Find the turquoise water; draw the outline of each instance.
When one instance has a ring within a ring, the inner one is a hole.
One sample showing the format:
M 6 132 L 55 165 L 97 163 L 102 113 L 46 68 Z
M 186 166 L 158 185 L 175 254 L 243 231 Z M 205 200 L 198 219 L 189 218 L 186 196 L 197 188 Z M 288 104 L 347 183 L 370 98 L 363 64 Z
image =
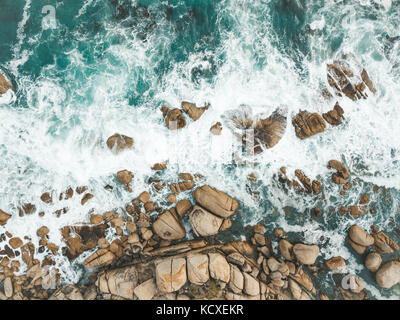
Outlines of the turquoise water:
M 91 203 L 94 210 L 100 212 L 121 207 L 145 188 L 152 164 L 169 158 L 170 164 L 166 176 L 173 180 L 178 172 L 201 172 L 206 178 L 206 182 L 236 197 L 242 203 L 232 234 L 222 235 L 240 238 L 246 233 L 245 225 L 263 221 L 271 232 L 275 226 L 282 226 L 295 240 L 320 244 L 323 259 L 340 254 L 350 263 L 348 272 L 355 272 L 365 280 L 372 297 L 393 296 L 396 291 L 378 289 L 371 274 L 362 268 L 363 261 L 345 245 L 346 231 L 356 220 L 335 214 L 340 205 L 356 204 L 362 192 L 369 192 L 377 213 L 356 219 L 366 230 L 374 223 L 399 242 L 398 211 L 400 183 L 399 154 L 400 116 L 397 109 L 400 93 L 400 2 L 387 0 L 331 1 L 262 0 L 256 1 L 228 0 L 125 1 L 119 0 L 1 0 L 0 66 L 12 79 L 17 89 L 15 100 L 0 104 L 0 165 L 1 191 L 0 208 L 13 214 L 21 202 L 35 202 L 47 190 L 63 191 L 70 185 L 89 184 L 96 196 Z M 353 52 L 369 73 L 378 90 L 377 94 L 364 101 L 339 100 L 347 118 L 343 125 L 303 141 L 297 140 L 290 122 L 280 144 L 258 156 L 256 167 L 231 165 L 229 145 L 230 133 L 225 124 L 221 138 L 210 138 L 208 131 L 211 125 L 222 119 L 225 112 L 244 104 L 260 112 L 270 113 L 278 106 L 285 106 L 291 116 L 301 108 L 321 113 L 333 108 L 320 98 L 320 83 L 327 82 L 325 65 L 343 52 Z M 60 241 L 58 229 L 64 225 L 84 221 L 89 215 L 77 200 L 71 203 L 69 213 L 59 219 L 47 214 L 42 220 L 36 216 L 19 218 L 16 213 L 7 225 L 13 234 L 34 235 L 38 227 L 45 224 L 51 227 L 52 241 Z M 162 104 L 178 106 L 183 99 L 200 104 L 210 101 L 211 107 L 198 122 L 192 122 L 179 133 L 167 132 L 159 110 Z M 313 198 L 284 193 L 274 182 L 273 174 L 285 165 L 293 178 L 295 168 L 301 168 L 311 178 L 318 178 L 324 185 L 323 197 Z M 343 198 L 338 196 L 338 188 L 332 184 L 326 164 L 329 159 L 340 159 L 349 166 L 353 181 L 353 189 Z M 115 158 L 104 146 L 104 141 L 117 131 L 135 138 L 135 149 Z M 114 173 L 125 168 L 135 173 L 133 195 L 118 189 L 112 195 L 103 188 L 105 184 L 115 183 Z M 57 25 L 55 29 L 42 30 L 42 8 L 46 5 L 55 6 Z M 63 272 L 63 281 L 72 282 L 79 280 L 81 270 L 60 258 L 58 262 Z M 323 209 L 325 215 L 316 219 L 309 211 L 316 204 Z M 38 203 L 38 210 L 54 211 L 63 204 L 56 202 L 50 209 Z M 253 171 L 260 180 L 251 185 L 245 177 Z M 329 273 L 320 284 L 329 287 L 333 282 Z M 377 193 L 372 190 L 374 185 L 379 186 Z

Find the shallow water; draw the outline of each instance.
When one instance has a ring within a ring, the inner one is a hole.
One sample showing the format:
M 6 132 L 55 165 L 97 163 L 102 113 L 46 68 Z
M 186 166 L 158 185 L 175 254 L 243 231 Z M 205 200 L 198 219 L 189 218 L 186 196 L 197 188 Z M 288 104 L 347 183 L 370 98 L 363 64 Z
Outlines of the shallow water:
M 367 288 L 373 297 L 394 297 L 399 288 L 384 291 L 376 285 L 372 275 L 364 270 L 362 260 L 345 245 L 346 230 L 356 219 L 336 214 L 339 205 L 357 204 L 362 192 L 369 192 L 377 214 L 363 216 L 355 221 L 367 230 L 372 223 L 398 241 L 398 203 L 400 199 L 399 139 L 400 61 L 400 2 L 387 0 L 327 1 L 264 0 L 252 1 L 235 0 L 205 1 L 188 0 L 162 1 L 94 0 L 50 1 L 56 10 L 57 28 L 46 30 L 42 29 L 42 9 L 49 1 L 33 0 L 2 0 L 0 18 L 0 65 L 12 79 L 17 89 L 15 97 L 0 98 L 0 191 L 0 208 L 14 215 L 7 224 L 7 230 L 15 236 L 29 235 L 36 241 L 36 230 L 45 223 L 50 229 L 51 240 L 61 244 L 60 227 L 89 219 L 88 207 L 82 207 L 78 197 L 68 201 L 69 212 L 58 219 L 51 213 L 67 205 L 58 199 L 50 206 L 37 201 L 42 193 L 49 190 L 64 191 L 68 186 L 88 185 L 95 196 L 90 202 L 90 208 L 99 213 L 122 207 L 146 188 L 152 164 L 169 159 L 167 175 L 173 180 L 178 172 L 199 172 L 205 176 L 205 182 L 224 191 L 240 200 L 241 208 L 234 221 L 234 231 L 226 236 L 243 238 L 246 225 L 263 221 L 271 232 L 275 226 L 281 226 L 300 240 L 320 244 L 323 259 L 340 254 L 351 264 L 346 272 L 355 272 L 367 282 Z M 299 109 L 322 113 L 332 109 L 333 104 L 322 100 L 319 83 L 326 83 L 326 65 L 345 52 L 352 52 L 367 70 L 377 89 L 377 94 L 356 102 L 343 97 L 338 100 L 345 112 L 345 122 L 341 126 L 328 128 L 325 132 L 304 140 L 296 138 L 290 119 Z M 235 166 L 231 160 L 232 135 L 222 119 L 227 110 L 236 109 L 241 105 L 251 106 L 254 112 L 269 114 L 279 106 L 288 109 L 288 125 L 282 140 L 274 147 L 257 156 L 255 166 Z M 312 179 L 318 178 L 324 186 L 323 197 L 316 198 L 284 193 L 272 177 L 284 165 L 293 179 L 295 169 L 300 168 Z M 167 131 L 159 109 L 162 104 L 177 108 L 184 99 L 201 105 L 208 101 L 211 106 L 197 122 L 188 121 L 188 126 L 177 132 Z M 329 159 L 342 160 L 350 169 L 353 186 L 345 197 L 338 196 L 338 187 L 332 183 L 326 165 Z M 135 138 L 135 148 L 116 157 L 104 146 L 106 139 L 117 131 Z M 115 185 L 115 173 L 123 168 L 134 172 L 133 194 L 120 187 L 111 192 L 104 189 L 105 184 Z M 77 281 L 81 275 L 79 260 L 71 267 L 64 257 L 58 257 L 65 282 Z M 20 218 L 16 207 L 25 202 L 36 203 L 37 212 L 46 211 L 44 218 L 33 215 Z M 211 136 L 208 128 L 217 121 L 223 122 L 222 136 Z M 316 204 L 324 210 L 322 218 L 316 218 L 309 212 Z M 250 185 L 246 176 L 253 171 L 260 180 Z M 322 287 L 333 284 L 328 273 Z M 252 191 L 258 193 L 258 201 L 251 196 Z

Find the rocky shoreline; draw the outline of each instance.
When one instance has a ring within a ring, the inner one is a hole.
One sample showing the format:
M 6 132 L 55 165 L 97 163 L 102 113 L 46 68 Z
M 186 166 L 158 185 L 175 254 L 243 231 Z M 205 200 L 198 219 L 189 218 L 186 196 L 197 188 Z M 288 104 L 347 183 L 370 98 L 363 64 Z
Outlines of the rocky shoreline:
M 223 242 L 218 237 L 219 233 L 232 228 L 232 222 L 240 211 L 240 202 L 223 191 L 203 183 L 202 174 L 179 173 L 176 182 L 166 182 L 157 173 L 166 169 L 168 161 L 153 165 L 154 176 L 149 179 L 149 190 L 145 190 L 123 208 L 123 212 L 109 211 L 102 213 L 91 213 L 89 221 L 61 228 L 63 246 L 59 247 L 49 237 L 49 228 L 45 225 L 38 229 L 39 247 L 35 248 L 30 237 L 19 238 L 6 231 L 0 235 L 0 300 L 48 299 L 53 300 L 148 300 L 152 299 L 171 300 L 212 299 L 241 300 L 324 300 L 341 298 L 347 300 L 370 299 L 363 280 L 358 276 L 345 273 L 347 262 L 342 256 L 336 256 L 322 259 L 319 245 L 311 243 L 289 242 L 287 233 L 281 227 L 268 234 L 265 225 L 255 224 L 247 240 Z M 347 241 L 353 250 L 352 254 L 363 259 L 366 269 L 370 271 L 380 288 L 391 288 L 400 282 L 400 260 L 385 258 L 399 250 L 398 244 L 385 233 L 371 225 L 371 234 L 355 223 L 348 230 Z M 233 122 L 228 127 L 245 146 L 249 142 L 248 130 L 252 128 L 256 141 L 251 152 L 257 154 L 278 144 L 286 129 L 287 113 L 278 107 L 270 116 L 253 115 L 245 110 L 231 112 L 226 115 Z M 367 98 L 366 88 L 373 94 L 376 90 L 366 71 L 354 61 L 354 56 L 348 55 L 328 66 L 327 80 L 336 95 L 354 100 Z M 302 140 L 325 131 L 328 124 L 333 127 L 341 125 L 344 120 L 344 111 L 336 100 L 333 109 L 323 114 L 301 111 L 291 119 L 297 137 Z M 325 188 L 317 179 L 311 180 L 301 168 L 294 170 L 295 179 L 290 179 L 286 168 L 282 167 L 274 178 L 282 190 L 310 196 L 319 196 Z M 183 100 L 180 109 L 163 106 L 160 110 L 168 130 L 179 130 L 188 125 L 187 116 L 196 122 L 211 107 L 207 102 L 202 108 Z M 62 285 L 54 257 L 61 254 L 73 261 L 85 253 L 90 253 L 83 262 L 88 275 L 87 281 L 80 285 Z M 76 186 L 61 192 L 49 191 L 42 194 L 40 201 L 50 205 L 55 197 L 65 201 L 79 196 L 83 207 L 95 197 L 88 186 Z M 325 165 L 332 171 L 331 180 L 340 187 L 339 195 L 343 197 L 352 186 L 351 173 L 344 163 L 334 159 Z M 338 208 L 337 213 L 357 218 L 369 213 L 374 214 L 375 210 L 367 193 L 362 193 L 358 203 Z M 134 139 L 118 132 L 107 139 L 106 146 L 116 155 L 134 146 Z M 333 296 L 318 285 L 318 277 L 332 271 L 338 280 L 334 285 Z M 133 173 L 126 169 L 117 172 L 115 176 L 122 188 L 132 193 Z M 17 209 L 19 217 L 35 214 L 43 217 L 45 212 L 37 212 L 35 204 L 26 202 Z M 8 79 L 0 74 L 0 95 L 14 89 Z M 162 204 L 152 200 L 153 196 L 165 188 L 170 191 Z M 0 210 L 0 225 L 6 229 L 11 213 Z M 224 127 L 218 120 L 210 129 L 210 134 L 220 135 Z M 68 212 L 68 205 L 53 212 L 58 217 Z M 326 87 L 322 93 L 330 102 L 334 97 Z M 48 254 L 41 262 L 34 256 L 37 252 Z M 313 207 L 316 216 L 323 215 L 320 207 Z M 190 226 L 190 234 L 195 239 L 189 240 L 186 224 Z M 111 243 L 105 235 L 110 232 L 114 236 Z M 256 176 L 250 175 L 248 180 L 257 181 Z M 177 194 L 186 196 L 178 202 Z M 347 61 L 359 67 L 352 69 Z M 17 275 L 20 269 L 27 270 L 21 275 Z M 105 189 L 114 189 L 109 184 Z M 24 265 L 18 261 L 20 255 Z

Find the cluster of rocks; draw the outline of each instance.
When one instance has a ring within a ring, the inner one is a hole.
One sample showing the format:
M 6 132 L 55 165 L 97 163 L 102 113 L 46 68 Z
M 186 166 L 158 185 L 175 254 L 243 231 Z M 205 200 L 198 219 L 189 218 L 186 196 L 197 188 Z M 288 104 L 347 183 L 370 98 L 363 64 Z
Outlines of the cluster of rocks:
M 184 111 L 192 120 L 196 121 L 202 116 L 205 111 L 209 109 L 210 105 L 208 103 L 203 107 L 198 107 L 194 104 L 186 101 L 181 102 L 181 109 L 177 108 L 170 109 L 165 105 L 161 107 L 161 111 L 163 115 L 166 125 L 169 130 L 175 130 L 183 128 L 186 126 L 186 119 L 183 113 Z
M 283 185 L 293 189 L 297 193 L 302 193 L 307 192 L 305 193 L 317 195 L 321 192 L 321 187 L 322 189 L 321 183 L 317 180 L 310 180 L 302 170 L 298 169 L 295 170 L 295 174 L 299 182 L 296 179 L 290 180 L 287 175 L 287 171 L 285 167 L 281 167 L 278 173 L 277 177 L 278 181 Z
M 368 88 L 370 92 L 375 94 L 376 90 L 367 72 L 357 60 L 353 54 L 344 54 L 340 59 L 336 60 L 331 64 L 326 65 L 328 73 L 327 76 L 328 84 L 332 87 L 336 95 L 341 97 L 343 94 L 353 100 L 362 99 L 360 98 L 366 99 L 368 96 L 364 89 Z
M 400 262 L 396 260 L 388 261 L 382 265 L 383 258 L 380 256 L 386 254 L 391 254 L 399 250 L 398 244 L 390 238 L 387 234 L 382 231 L 380 231 L 374 226 L 372 226 L 372 234 L 368 233 L 358 225 L 354 225 L 349 228 L 348 233 L 347 241 L 352 248 L 359 254 L 364 254 L 368 252 L 365 257 L 365 265 L 371 272 L 376 273 L 375 276 L 377 284 L 383 288 L 390 288 L 400 282 Z
M 307 111 L 301 111 L 296 115 L 292 118 L 292 123 L 295 129 L 296 136 L 302 140 L 322 132 L 326 129 L 326 125 L 325 121 L 331 125 L 336 126 L 341 124 L 344 117 L 343 118 L 344 111 L 340 106 L 337 101 L 334 108 L 321 116 L 319 113 L 311 113 Z

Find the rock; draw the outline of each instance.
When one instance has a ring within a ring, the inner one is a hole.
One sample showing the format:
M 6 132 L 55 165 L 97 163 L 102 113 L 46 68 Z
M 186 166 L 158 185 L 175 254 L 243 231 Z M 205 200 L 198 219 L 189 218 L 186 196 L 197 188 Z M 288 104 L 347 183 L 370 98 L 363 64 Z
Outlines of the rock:
M 139 300 L 150 300 L 155 296 L 157 292 L 157 288 L 155 283 L 153 279 L 150 279 L 146 281 L 137 286 L 134 290 L 134 294 L 138 297 Z
M 399 247 L 395 241 L 394 241 L 390 238 L 385 233 L 381 231 L 372 235 L 374 239 L 374 246 L 379 253 L 383 254 L 388 253 L 392 253 L 399 250 Z
M 148 202 L 150 200 L 150 196 L 148 192 L 146 191 L 143 192 L 139 195 L 137 199 L 142 203 L 144 204 Z
M 279 251 L 285 259 L 286 260 L 290 261 L 294 260 L 293 257 L 293 245 L 288 241 L 284 239 L 280 239 L 278 247 L 279 247 Z
M 49 232 L 49 229 L 45 226 L 43 226 L 39 228 L 36 233 L 38 237 L 42 238 L 46 236 Z
M 328 113 L 323 113 L 322 115 L 325 120 L 325 121 L 334 126 L 340 125 L 342 123 L 344 111 L 338 103 L 337 101 L 333 109 L 333 110 L 326 112 Z
M 244 285 L 244 278 L 242 273 L 237 266 L 233 265 L 230 265 L 230 271 L 231 269 L 230 277 L 229 286 L 232 291 L 237 294 L 241 293 L 243 289 Z
M 200 236 L 209 236 L 214 235 L 218 233 L 223 221 L 223 219 L 196 205 L 193 209 L 189 215 L 189 220 L 192 226 L 195 235 Z
M 400 282 L 400 262 L 396 261 L 390 261 L 386 263 L 377 271 L 376 276 L 376 280 L 379 286 L 383 288 L 390 288 Z
M 357 225 L 352 225 L 349 229 L 348 233 L 351 240 L 357 244 L 366 247 L 370 246 L 374 244 L 374 237 L 368 234 L 367 232 Z
M 186 101 L 183 101 L 181 104 L 182 110 L 189 115 L 189 117 L 193 119 L 195 121 L 199 119 L 206 110 L 208 110 L 208 109 L 210 105 L 208 104 L 207 104 L 203 107 L 198 107 L 194 104 Z
M 342 257 L 338 256 L 339 257 L 333 257 L 325 261 L 325 265 L 331 270 L 342 270 L 346 268 L 346 263 L 344 259 Z
M 317 195 L 318 194 L 321 192 L 321 183 L 319 181 L 315 180 L 312 181 L 312 186 L 313 194 Z
M 154 203 L 151 201 L 149 201 L 144 204 L 144 208 L 146 212 L 150 212 L 154 210 L 155 208 Z
M 15 238 L 11 238 L 9 241 L 10 246 L 14 249 L 16 249 L 20 247 L 23 243 L 21 239 L 17 237 L 13 237 Z
M 367 204 L 370 200 L 369 195 L 365 193 L 361 196 L 361 198 L 359 202 L 360 205 Z
M 224 231 L 232 227 L 232 221 L 229 219 L 224 219 L 219 230 L 220 231 Z
M 99 224 L 103 222 L 103 218 L 102 215 L 98 214 L 92 214 L 90 217 L 90 223 L 93 224 Z
M 243 273 L 244 281 L 244 292 L 249 295 L 252 296 L 259 295 L 260 293 L 260 288 L 259 281 L 257 280 L 247 273 Z
M 366 251 L 367 247 L 365 246 L 360 245 L 351 240 L 350 237 L 347 237 L 347 241 L 350 245 L 358 254 L 362 254 Z
M 40 197 L 43 202 L 48 203 L 48 204 L 52 202 L 52 198 L 50 192 L 46 192 L 42 194 L 41 197 Z
M 133 176 L 131 172 L 127 170 L 122 170 L 117 173 L 117 178 L 120 183 L 124 185 L 128 185 L 132 180 Z
M 78 288 L 72 285 L 66 285 L 65 287 L 61 287 L 56 290 L 51 296 L 48 300 L 83 300 L 83 297 Z
M 378 253 L 374 252 L 370 252 L 367 256 L 365 260 L 365 266 L 372 272 L 376 272 L 379 268 L 381 266 L 382 260 L 381 256 Z
M 201 285 L 205 283 L 209 280 L 210 275 L 209 274 L 209 266 L 208 268 L 209 261 L 208 256 L 203 254 L 197 254 L 195 255 L 189 255 L 187 258 L 187 270 L 188 280 L 192 283 L 197 285 Z
M 266 228 L 262 225 L 261 224 L 257 224 L 255 225 L 254 225 L 253 229 L 254 233 L 264 234 L 266 232 Z
M 84 205 L 86 202 L 94 197 L 94 195 L 90 193 L 86 193 L 88 194 L 85 194 L 81 201 L 81 205 Z
M 160 171 L 166 169 L 167 165 L 167 161 L 165 161 L 163 162 L 154 164 L 151 169 L 156 171 Z
M 294 254 L 301 264 L 304 264 L 309 265 L 314 264 L 315 261 L 318 256 L 319 252 L 319 246 L 315 245 L 296 244 L 293 248 L 293 252 Z
M 156 269 L 156 282 L 159 290 L 163 293 L 169 293 L 177 291 L 185 284 L 187 279 L 186 268 L 186 260 L 183 258 L 174 258 L 167 260 L 163 261 L 157 264 Z
M 181 110 L 177 109 L 178 108 L 172 109 L 167 108 L 169 107 L 163 106 L 161 109 L 166 125 L 169 130 L 175 130 L 183 128 L 186 126 L 186 120 Z
M 122 298 L 131 300 L 133 299 L 134 291 L 138 281 L 138 272 L 134 266 L 130 266 L 122 268 L 104 272 L 99 275 L 97 280 L 96 285 L 101 293 L 106 294 L 111 294 Z
M 12 280 L 10 277 L 6 277 L 3 284 L 4 286 L 4 291 L 5 295 L 7 298 L 11 298 L 13 295 L 13 291 L 14 291 L 13 287 Z
M 211 187 L 207 185 L 203 185 L 195 190 L 193 194 L 194 199 L 203 207 L 213 213 L 223 218 L 227 218 L 233 215 L 237 209 L 239 205 L 237 201 L 223 192 Z
M 221 135 L 222 130 L 222 126 L 220 122 L 215 123 L 212 127 L 211 125 L 210 132 L 214 135 Z
M 26 203 L 22 205 L 23 206 L 19 208 L 19 216 L 21 216 L 21 217 L 25 214 L 29 214 L 27 215 L 34 213 L 36 210 L 36 206 L 30 203 Z
M 369 77 L 367 72 L 362 67 L 353 54 L 345 54 L 339 59 L 334 61 L 333 64 L 327 64 L 327 70 L 328 72 L 327 77 L 329 85 L 334 89 L 336 95 L 340 96 L 345 95 L 350 99 L 355 100 L 363 98 L 367 98 L 367 94 L 364 92 L 367 86 L 372 93 L 376 92 L 372 82 Z
M 254 131 L 254 153 L 257 154 L 262 152 L 264 148 L 271 148 L 275 146 L 281 139 L 286 129 L 287 120 L 286 116 L 282 110 L 277 109 L 268 117 L 264 119 L 259 119 L 256 123 Z
M 172 193 L 173 194 L 168 195 L 167 200 L 167 202 L 172 203 L 176 203 L 177 199 L 176 200 L 176 195 Z
M 166 211 L 158 217 L 154 222 L 152 227 L 154 232 L 160 237 L 165 240 L 176 240 L 181 239 L 185 237 L 186 233 L 185 229 L 181 222 L 169 211 Z
M 0 225 L 3 226 L 7 223 L 8 219 L 12 218 L 11 217 L 11 215 L 7 213 L 0 209 Z
M 210 276 L 214 279 L 219 280 L 223 282 L 228 283 L 230 279 L 230 266 L 227 261 L 225 257 L 222 254 L 218 253 L 208 253 L 209 259 L 209 270 Z
M 342 185 L 346 184 L 346 179 L 345 179 L 338 174 L 337 173 L 333 173 L 332 176 L 332 180 L 335 184 Z
M 185 199 L 186 200 L 180 200 L 176 205 L 176 207 L 175 207 L 178 214 L 181 218 L 188 212 L 192 209 L 192 205 L 190 201 Z
M 112 264 L 115 258 L 115 255 L 110 251 L 106 249 L 100 249 L 94 252 L 94 253 L 84 260 L 84 264 L 87 269 L 98 268 L 99 268 Z
M 297 300 L 301 300 L 302 295 L 302 291 L 303 292 L 301 288 L 295 280 L 289 279 L 288 284 L 289 284 L 289 288 L 291 292 L 294 299 Z
M 324 120 L 318 113 L 310 113 L 306 111 L 301 111 L 292 119 L 292 123 L 295 128 L 296 135 L 301 139 L 307 138 L 324 131 L 326 127 Z
M 312 191 L 311 180 L 306 176 L 302 170 L 296 169 L 295 172 L 296 177 L 297 177 L 304 187 L 307 193 L 312 193 Z
M 0 72 L 0 97 L 4 94 L 9 90 L 14 90 L 13 86 L 12 85 L 11 80 L 4 74 Z
M 345 179 L 346 179 L 349 177 L 349 173 L 348 169 L 344 166 L 342 162 L 335 160 L 329 160 L 327 168 L 330 169 L 335 169 L 339 175 Z
M 119 153 L 125 150 L 133 147 L 134 141 L 132 138 L 118 133 L 115 133 L 115 134 L 111 136 L 108 138 L 106 143 L 108 148 L 112 151 L 116 153 Z
M 234 253 L 229 254 L 226 258 L 229 263 L 234 264 L 240 267 L 243 267 L 246 261 L 244 257 L 240 254 L 236 252 L 232 252 Z

